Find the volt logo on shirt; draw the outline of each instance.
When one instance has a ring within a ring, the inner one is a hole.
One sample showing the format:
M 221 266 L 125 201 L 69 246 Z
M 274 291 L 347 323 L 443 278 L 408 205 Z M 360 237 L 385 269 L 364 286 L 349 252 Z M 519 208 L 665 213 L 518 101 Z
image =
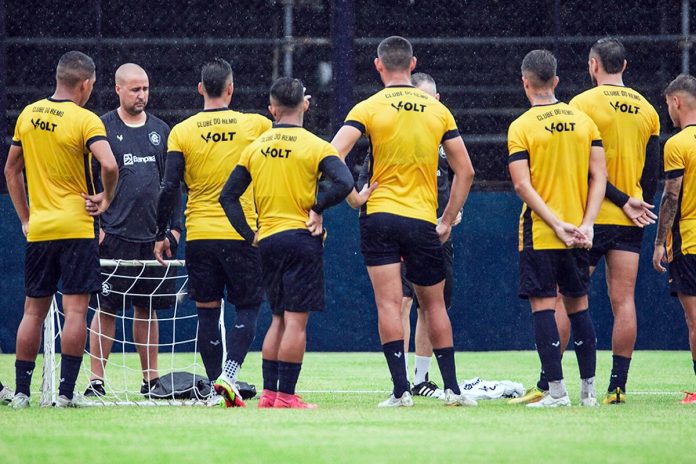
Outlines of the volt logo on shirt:
M 575 123 L 573 122 L 569 123 L 565 122 L 559 122 L 557 123 L 553 123 L 549 126 L 545 126 L 544 128 L 551 133 L 569 132 L 575 130 Z
M 638 114 L 638 113 L 640 109 L 639 107 L 624 103 L 621 103 L 618 101 L 609 104 L 615 111 L 619 111 L 624 113 L 633 114 Z
M 288 158 L 291 153 L 291 149 L 285 149 L 273 148 L 269 147 L 261 150 L 261 154 L 262 154 L 266 157 L 271 156 L 269 157 L 276 158 Z
M 399 101 L 398 104 L 391 103 L 391 106 L 398 111 L 402 110 L 423 113 L 427 105 L 424 104 L 415 104 L 417 103 Z
M 51 132 L 54 132 L 57 125 L 56 123 L 50 123 L 47 121 L 42 121 L 40 118 L 36 120 L 32 119 L 31 120 L 32 125 L 35 129 L 39 129 Z
M 200 137 L 207 143 L 210 141 L 215 142 L 219 142 L 232 141 L 236 132 L 230 131 L 228 132 L 224 132 L 218 133 L 208 132 L 206 135 L 200 134 Z

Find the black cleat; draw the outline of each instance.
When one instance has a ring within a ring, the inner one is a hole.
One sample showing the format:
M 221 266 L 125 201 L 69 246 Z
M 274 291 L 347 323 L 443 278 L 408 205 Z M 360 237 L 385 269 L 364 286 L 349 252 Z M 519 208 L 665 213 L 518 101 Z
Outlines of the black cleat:
M 149 398 L 150 394 L 150 393 L 159 383 L 159 378 L 155 378 L 157 379 L 152 379 L 149 381 L 143 379 L 141 384 L 140 391 L 141 394 Z
M 90 381 L 90 383 L 85 391 L 84 396 L 87 397 L 102 397 L 106 395 L 104 387 L 104 381 L 101 379 L 95 379 Z
M 429 380 L 425 381 L 413 386 L 411 392 L 413 396 L 420 396 L 437 398 L 441 398 L 444 393 L 435 383 Z

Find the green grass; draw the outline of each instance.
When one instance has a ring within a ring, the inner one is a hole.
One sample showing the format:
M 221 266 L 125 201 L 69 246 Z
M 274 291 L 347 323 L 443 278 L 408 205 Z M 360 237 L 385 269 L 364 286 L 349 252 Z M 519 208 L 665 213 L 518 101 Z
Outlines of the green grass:
M 176 407 L 151 408 L 119 407 L 62 410 L 35 407 L 21 411 L 0 408 L 0 463 L 51 462 L 201 463 L 206 462 L 359 463 L 363 462 L 424 463 L 512 462 L 516 463 L 609 462 L 694 462 L 696 408 L 679 404 L 681 390 L 696 387 L 688 352 L 638 352 L 634 355 L 627 404 L 589 409 L 530 410 L 497 401 L 480 402 L 478 408 L 445 408 L 436 400 L 417 397 L 414 409 L 377 410 L 376 403 L 388 396 L 384 393 L 305 393 L 304 398 L 320 405 L 317 411 L 258 410 L 254 399 L 243 409 Z M 381 353 L 309 353 L 306 357 L 298 389 L 306 391 L 387 391 L 390 387 L 386 366 Z M 459 353 L 458 364 L 460 380 L 478 375 L 486 379 L 507 379 L 532 384 L 539 363 L 534 352 Z M 259 353 L 250 353 L 241 378 L 261 387 Z M 579 392 L 576 363 L 572 354 L 563 361 L 572 400 L 577 403 Z M 598 355 L 598 391 L 606 389 L 611 353 L 603 352 Z M 9 383 L 13 377 L 13 356 L 0 354 L 0 378 Z M 132 388 L 139 388 L 139 372 L 132 371 Z M 137 358 L 128 354 L 127 363 L 137 369 Z M 40 382 L 40 368 L 34 378 L 35 388 Z M 79 391 L 86 385 L 84 378 L 80 379 Z M 181 355 L 184 364 L 192 355 Z

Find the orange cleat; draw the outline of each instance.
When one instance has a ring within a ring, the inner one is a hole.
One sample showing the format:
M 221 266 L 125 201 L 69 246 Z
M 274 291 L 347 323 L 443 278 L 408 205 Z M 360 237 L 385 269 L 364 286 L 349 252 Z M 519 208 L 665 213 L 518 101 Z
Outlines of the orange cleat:
M 681 402 L 681 404 L 696 404 L 696 393 L 688 392 L 684 391 L 685 395 L 685 397 Z
M 277 392 L 265 389 L 264 388 L 258 402 L 258 408 L 273 408 L 274 404 L 277 394 Z
M 319 405 L 304 402 L 299 395 L 294 395 L 278 392 L 275 401 L 273 405 L 274 408 L 281 408 L 304 409 L 317 409 Z

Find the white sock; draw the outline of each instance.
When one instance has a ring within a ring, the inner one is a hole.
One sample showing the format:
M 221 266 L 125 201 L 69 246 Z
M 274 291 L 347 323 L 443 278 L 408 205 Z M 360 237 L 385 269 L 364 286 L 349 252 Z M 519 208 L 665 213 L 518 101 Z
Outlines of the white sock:
M 596 397 L 594 382 L 595 378 L 593 377 L 586 379 L 581 379 L 581 399 L 585 399 L 591 397 Z
M 549 381 L 549 392 L 551 396 L 555 399 L 561 398 L 567 395 L 566 388 L 562 379 L 558 381 Z
M 237 375 L 241 367 L 236 361 L 231 360 L 227 359 L 225 363 L 223 369 L 223 374 L 226 375 L 227 379 L 232 382 L 236 382 Z
M 429 371 L 432 357 L 427 357 L 415 355 L 415 365 L 414 384 L 417 385 L 421 383 L 426 381 L 426 377 Z

